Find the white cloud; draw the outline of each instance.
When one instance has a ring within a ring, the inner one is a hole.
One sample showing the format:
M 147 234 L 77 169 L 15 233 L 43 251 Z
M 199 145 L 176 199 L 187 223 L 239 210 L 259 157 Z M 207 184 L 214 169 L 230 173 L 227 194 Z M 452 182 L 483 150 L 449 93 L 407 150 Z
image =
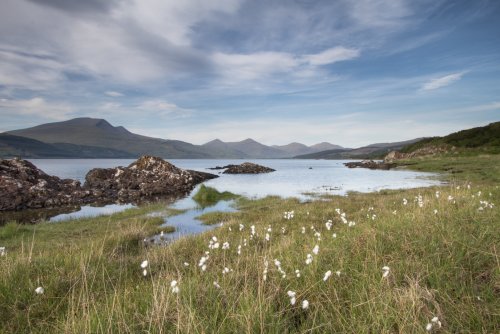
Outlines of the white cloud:
M 340 46 L 338 47 L 334 47 L 326 50 L 317 54 L 306 55 L 302 58 L 312 65 L 322 65 L 331 64 L 336 62 L 348 60 L 356 58 L 360 55 L 360 51 L 357 49 L 351 49 Z
M 64 120 L 70 117 L 74 111 L 73 107 L 65 103 L 57 102 L 49 102 L 40 97 L 36 97 L 29 99 L 0 99 L 0 108 L 5 114 L 16 115 L 34 116 L 54 120 Z
M 441 77 L 432 79 L 424 84 L 421 88 L 421 90 L 433 90 L 441 88 L 449 85 L 461 79 L 465 72 L 458 72 Z
M 107 91 L 106 90 L 105 95 L 112 97 L 122 97 L 125 95 L 121 93 L 120 92 L 112 91 Z

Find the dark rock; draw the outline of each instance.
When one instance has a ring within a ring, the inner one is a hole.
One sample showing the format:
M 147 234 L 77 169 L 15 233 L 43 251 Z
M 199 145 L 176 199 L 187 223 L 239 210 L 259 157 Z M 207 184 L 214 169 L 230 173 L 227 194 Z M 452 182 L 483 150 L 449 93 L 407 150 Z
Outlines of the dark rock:
M 105 169 L 96 168 L 90 171 L 86 176 L 86 180 L 84 186 L 92 191 L 94 197 L 110 199 L 114 199 L 122 201 L 135 201 L 145 198 L 150 198 L 155 196 L 174 195 L 183 195 L 189 193 L 197 184 L 209 179 L 219 177 L 212 174 L 181 169 L 158 157 L 144 156 L 139 159 L 127 167 L 121 167 Z
M 30 208 L 45 208 L 82 202 L 82 198 L 85 197 L 85 192 L 81 187 L 78 181 L 66 179 L 61 179 L 57 177 L 48 175 L 28 161 L 19 159 L 10 159 L 8 160 L 0 160 L 0 211 L 5 210 L 18 210 Z
M 146 199 L 154 199 L 161 196 L 179 197 L 188 193 L 193 189 L 195 185 L 209 179 L 219 177 L 212 174 L 180 169 L 160 158 L 145 156 L 128 166 L 106 169 L 93 169 L 87 174 L 85 184 L 83 188 L 78 181 L 50 176 L 45 173 L 28 161 L 19 159 L 0 160 L 0 211 L 59 207 L 92 203 L 131 202 L 137 203 Z
M 275 171 L 274 169 L 263 166 L 257 164 L 246 162 L 239 165 L 228 165 L 226 171 L 225 169 L 224 174 L 254 174 L 267 173 Z
M 212 168 L 208 168 L 208 169 L 213 170 L 221 170 L 233 167 L 235 167 L 238 165 L 230 164 L 229 165 L 223 166 L 217 166 Z
M 375 169 L 388 170 L 396 166 L 396 164 L 390 163 L 380 162 L 376 162 L 372 160 L 362 160 L 364 161 L 356 162 L 352 162 L 344 163 L 345 166 L 349 168 L 364 168 Z

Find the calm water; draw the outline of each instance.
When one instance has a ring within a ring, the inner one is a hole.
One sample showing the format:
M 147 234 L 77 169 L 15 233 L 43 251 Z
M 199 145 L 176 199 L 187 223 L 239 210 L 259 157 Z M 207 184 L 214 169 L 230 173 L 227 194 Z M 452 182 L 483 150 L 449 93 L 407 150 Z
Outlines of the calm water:
M 263 197 L 269 195 L 276 195 L 284 197 L 297 197 L 303 200 L 311 197 L 311 193 L 318 194 L 334 194 L 343 195 L 350 191 L 369 192 L 384 189 L 392 189 L 422 187 L 440 184 L 435 178 L 433 174 L 408 171 L 387 171 L 363 169 L 348 169 L 342 163 L 346 161 L 332 160 L 298 160 L 286 159 L 252 160 L 216 159 L 212 160 L 178 159 L 173 159 L 168 161 L 181 168 L 214 173 L 222 173 L 207 168 L 232 164 L 239 164 L 245 161 L 249 161 L 273 168 L 276 172 L 266 174 L 248 175 L 232 175 L 220 174 L 219 178 L 207 181 L 203 183 L 220 191 L 227 191 L 253 198 Z M 127 166 L 135 160 L 129 159 L 31 159 L 33 163 L 48 174 L 64 178 L 76 179 L 83 183 L 87 172 L 93 168 L 107 168 L 119 166 Z M 48 210 L 37 210 L 43 213 L 37 212 L 38 218 L 47 219 L 53 221 L 115 213 L 133 206 L 113 204 L 102 207 L 87 206 L 77 207 L 58 215 Z M 189 197 L 176 202 L 174 208 L 190 210 L 172 221 L 172 216 L 168 221 L 168 225 L 183 225 L 177 223 L 176 219 L 180 219 L 185 225 L 187 221 L 195 221 L 195 217 L 207 211 L 199 211 L 195 202 Z M 209 208 L 204 210 L 230 210 L 227 204 L 221 203 L 222 207 Z M 178 233 L 187 233 L 181 228 Z M 209 227 L 200 227 L 200 231 Z M 193 190 L 193 194 L 197 192 L 197 188 Z

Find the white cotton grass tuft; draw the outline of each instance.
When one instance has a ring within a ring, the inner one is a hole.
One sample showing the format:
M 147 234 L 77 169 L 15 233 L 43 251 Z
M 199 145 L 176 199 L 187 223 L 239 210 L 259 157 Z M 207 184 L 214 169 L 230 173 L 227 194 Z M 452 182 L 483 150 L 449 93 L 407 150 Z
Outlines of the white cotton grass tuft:
M 183 264 L 185 267 L 189 267 L 189 263 L 188 262 L 184 262 Z
M 323 281 L 327 281 L 330 276 L 332 275 L 332 271 L 330 270 L 329 270 L 324 274 Z
M 44 294 L 44 288 L 40 286 L 35 289 L 35 293 L 39 295 Z
M 6 254 L 6 247 L 0 247 L 0 256 L 5 256 Z
M 175 294 L 178 294 L 180 290 L 178 284 L 179 283 L 175 280 L 172 280 L 170 284 L 171 288 L 171 292 Z
M 403 198 L 403 205 L 407 206 L 406 205 L 408 204 L 408 200 L 405 198 Z
M 300 270 L 296 269 L 295 272 L 297 278 L 300 278 L 301 276 Z
M 308 300 L 303 300 L 302 303 L 302 309 L 306 310 L 307 309 L 309 308 L 309 304 Z
M 286 292 L 288 293 L 287 294 L 290 299 L 291 306 L 292 304 L 293 306 L 296 302 L 296 292 L 290 290 Z
M 213 283 L 214 287 L 218 288 L 216 289 L 221 289 L 221 287 L 217 281 L 214 281 Z
M 142 265 L 140 265 L 142 269 L 143 269 L 147 268 L 149 264 L 148 260 L 144 260 L 141 264 Z
M 266 281 L 267 279 L 268 268 L 269 262 L 266 260 L 264 260 L 264 265 L 263 276 L 263 280 Z
M 388 266 L 383 266 L 382 269 L 383 274 L 382 277 L 385 278 L 389 275 L 390 269 Z
M 426 326 L 426 330 L 430 332 L 430 330 L 431 332 L 436 325 L 438 329 L 442 327 L 442 323 L 441 322 L 437 316 L 436 316 L 431 319 L 431 321 Z
M 313 262 L 313 258 L 311 254 L 307 254 L 306 261 L 304 262 L 308 265 L 312 263 Z
M 230 249 L 229 248 L 230 246 L 228 242 L 224 242 L 222 248 L 224 250 Z
M 312 251 L 316 256 L 319 252 L 319 245 L 315 245 L 315 246 Z

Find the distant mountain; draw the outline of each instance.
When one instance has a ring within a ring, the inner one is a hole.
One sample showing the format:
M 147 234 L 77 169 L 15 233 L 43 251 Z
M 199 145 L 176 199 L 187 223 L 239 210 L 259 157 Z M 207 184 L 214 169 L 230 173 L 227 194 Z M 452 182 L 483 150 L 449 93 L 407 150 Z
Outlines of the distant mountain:
M 280 158 L 287 157 L 286 153 L 282 151 L 272 147 L 264 145 L 252 139 L 249 138 L 239 142 L 226 142 L 227 147 L 235 151 L 241 152 L 247 156 L 254 158 Z
M 393 150 L 399 150 L 405 146 L 423 140 L 419 138 L 400 142 L 388 143 L 378 143 L 354 149 L 344 149 L 344 148 L 328 150 L 310 154 L 296 156 L 297 159 L 359 159 L 378 158 L 382 158 L 384 155 Z
M 107 148 L 60 143 L 54 144 L 48 144 L 37 140 L 3 133 L 0 136 L 0 158 L 7 158 L 17 157 L 30 158 L 134 158 L 131 154 L 127 152 Z
M 238 150 L 231 146 L 230 143 L 226 143 L 218 139 L 216 139 L 202 145 L 200 145 L 214 156 L 218 158 L 251 158 L 248 154 Z
M 272 147 L 281 151 L 288 156 L 294 156 L 302 154 L 312 153 L 311 148 L 303 144 L 295 142 L 285 145 L 273 145 Z
M 87 118 L 78 118 L 61 122 L 45 124 L 25 129 L 6 132 L 12 135 L 34 139 L 49 144 L 57 144 L 61 143 L 97 147 L 125 152 L 129 155 L 135 157 L 146 154 L 154 155 L 166 158 L 210 158 L 214 156 L 201 147 L 180 141 L 153 138 L 135 134 L 130 132 L 121 126 L 115 127 L 110 124 L 105 120 L 101 119 Z
M 342 146 L 336 145 L 326 142 L 323 142 L 310 146 L 310 148 L 317 152 L 328 150 L 339 149 L 344 149 Z

